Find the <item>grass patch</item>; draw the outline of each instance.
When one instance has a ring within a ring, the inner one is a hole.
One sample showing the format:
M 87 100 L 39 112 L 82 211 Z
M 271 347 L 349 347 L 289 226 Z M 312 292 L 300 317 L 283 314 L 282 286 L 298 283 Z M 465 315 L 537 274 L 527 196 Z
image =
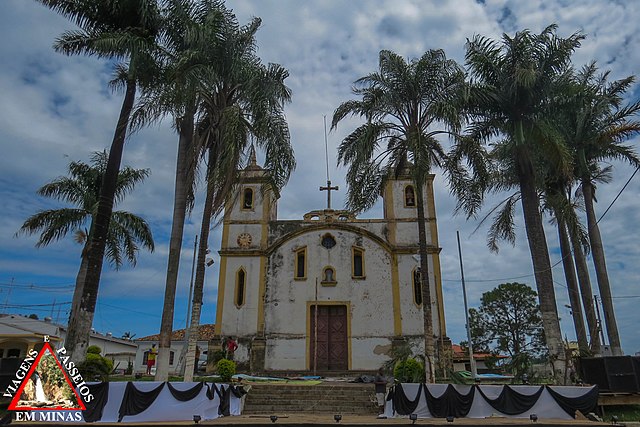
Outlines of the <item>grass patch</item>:
M 612 416 L 618 416 L 618 422 L 640 421 L 640 405 L 613 405 L 611 406 L 605 406 L 604 409 L 605 414 L 604 421 L 606 422 L 611 421 Z

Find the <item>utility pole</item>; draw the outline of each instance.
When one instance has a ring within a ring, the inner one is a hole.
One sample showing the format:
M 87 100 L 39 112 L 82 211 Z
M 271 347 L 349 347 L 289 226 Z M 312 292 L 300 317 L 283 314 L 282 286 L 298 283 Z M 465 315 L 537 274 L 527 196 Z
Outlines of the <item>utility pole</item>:
M 5 301 L 3 313 L 6 313 L 8 308 L 9 300 L 10 295 L 13 287 L 14 282 L 14 278 L 12 276 L 11 280 Z
M 463 262 L 460 242 L 459 231 L 456 231 L 460 265 L 461 275 L 461 281 L 462 285 L 465 314 L 466 325 L 468 340 L 468 346 L 471 372 L 474 382 L 477 377 L 477 370 L 473 353 L 473 349 L 469 315 L 466 290 L 463 267 Z
M 198 235 L 196 235 L 194 241 L 194 246 L 190 284 L 188 300 L 188 306 L 186 320 L 185 332 L 184 336 L 185 342 L 182 350 L 180 355 L 178 372 L 184 375 L 186 366 L 186 357 L 188 349 L 188 345 L 190 334 L 190 325 L 191 311 L 192 297 L 194 282 L 194 276 L 198 242 Z
M 597 318 L 598 328 L 600 333 L 602 346 L 603 348 L 605 345 L 605 339 L 604 334 L 601 317 L 599 303 L 599 297 L 598 295 L 594 295 L 594 299 Z M 601 352 L 602 354 L 602 349 Z

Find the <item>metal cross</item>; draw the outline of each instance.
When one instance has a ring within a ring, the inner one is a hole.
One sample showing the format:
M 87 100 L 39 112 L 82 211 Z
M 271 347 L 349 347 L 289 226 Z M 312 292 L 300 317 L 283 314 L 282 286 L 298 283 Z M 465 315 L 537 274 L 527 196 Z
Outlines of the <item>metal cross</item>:
M 327 191 L 327 209 L 331 209 L 331 199 L 330 194 L 331 196 L 331 190 L 339 190 L 339 186 L 331 186 L 331 182 L 329 179 L 327 182 L 327 186 L 325 187 L 321 186 L 319 190 L 320 191 Z

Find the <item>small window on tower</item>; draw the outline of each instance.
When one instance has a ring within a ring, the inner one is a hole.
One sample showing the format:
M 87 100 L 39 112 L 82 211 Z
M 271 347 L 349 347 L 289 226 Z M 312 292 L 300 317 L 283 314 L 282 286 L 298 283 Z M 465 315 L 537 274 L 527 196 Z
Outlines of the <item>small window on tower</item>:
M 414 207 L 416 206 L 415 197 L 415 193 L 413 185 L 409 185 L 405 187 L 405 207 Z
M 244 305 L 245 301 L 246 283 L 246 271 L 242 268 L 236 273 L 236 281 L 235 304 L 238 309 L 239 308 Z
M 364 279 L 365 277 L 364 254 L 364 250 L 360 248 L 352 247 L 352 277 L 355 279 Z
M 253 189 L 249 188 L 245 188 L 243 192 L 243 194 L 242 209 L 247 210 L 253 209 Z
M 297 280 L 302 280 L 306 279 L 306 247 L 299 249 L 295 252 L 295 265 L 294 278 Z
M 421 277 L 420 270 L 421 269 L 417 268 L 413 270 L 413 278 L 412 282 L 413 286 L 414 302 L 416 305 L 421 306 L 422 304 L 422 300 Z

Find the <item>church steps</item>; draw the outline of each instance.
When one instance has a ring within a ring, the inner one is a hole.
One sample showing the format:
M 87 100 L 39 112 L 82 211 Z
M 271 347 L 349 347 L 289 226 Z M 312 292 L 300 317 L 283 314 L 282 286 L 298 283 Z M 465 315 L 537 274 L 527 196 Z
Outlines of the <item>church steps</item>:
M 303 386 L 297 385 L 278 385 L 268 384 L 252 385 L 246 397 L 243 413 L 248 414 L 308 413 L 324 413 L 365 414 L 375 414 L 377 409 L 374 402 L 374 392 L 372 384 L 343 384 L 339 385 L 324 383 L 324 384 Z

